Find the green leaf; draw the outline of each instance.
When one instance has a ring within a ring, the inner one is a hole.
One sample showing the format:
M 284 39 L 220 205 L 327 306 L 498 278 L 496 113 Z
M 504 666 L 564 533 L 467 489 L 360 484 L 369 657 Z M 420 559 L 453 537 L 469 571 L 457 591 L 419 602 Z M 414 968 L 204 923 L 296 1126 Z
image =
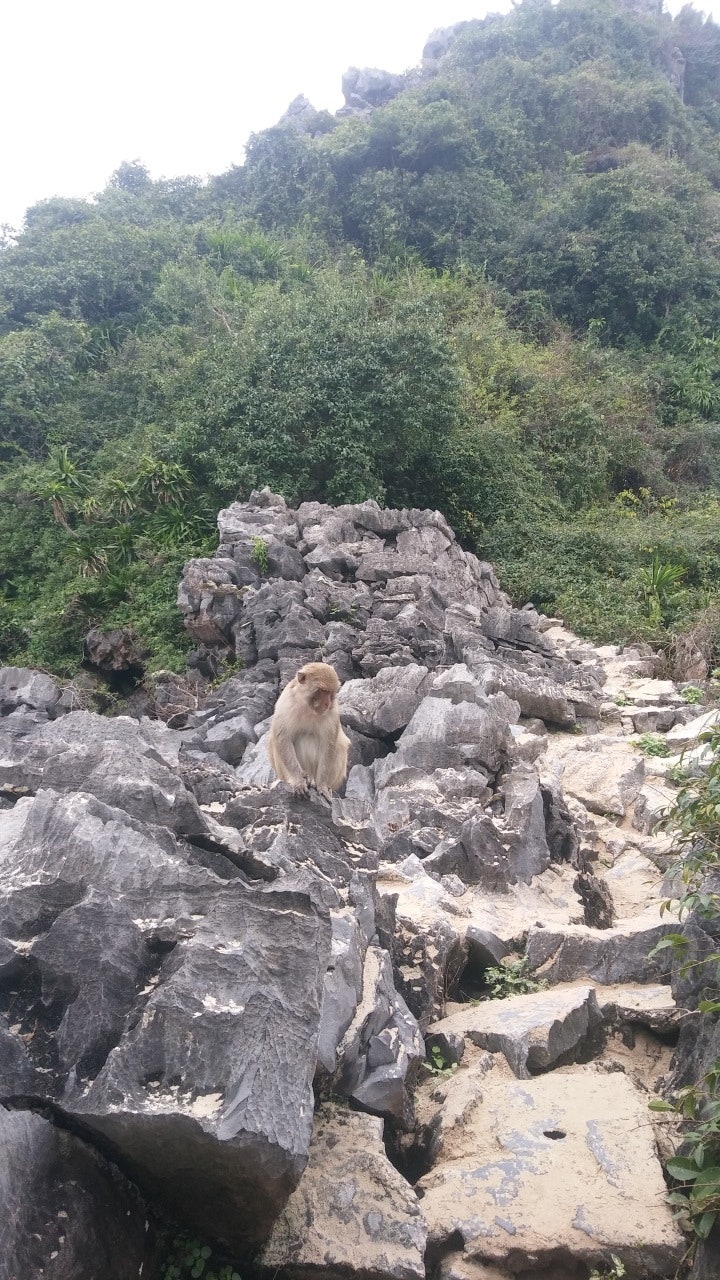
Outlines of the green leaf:
M 712 1210 L 703 1214 L 694 1224 L 694 1230 L 697 1236 L 704 1240 L 707 1239 L 717 1218 L 717 1210 Z
M 667 1171 L 671 1176 L 679 1181 L 684 1182 L 693 1181 L 699 1172 L 697 1165 L 693 1159 L 685 1157 L 674 1157 L 667 1162 Z

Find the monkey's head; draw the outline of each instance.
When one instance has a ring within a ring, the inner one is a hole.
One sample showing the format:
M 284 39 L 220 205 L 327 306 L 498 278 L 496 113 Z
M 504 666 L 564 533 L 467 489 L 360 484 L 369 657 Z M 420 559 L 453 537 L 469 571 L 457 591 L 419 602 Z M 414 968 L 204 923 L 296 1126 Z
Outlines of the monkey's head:
M 321 715 L 328 711 L 333 706 L 336 695 L 340 687 L 340 681 L 335 671 L 329 664 L 321 663 L 308 663 L 300 669 L 295 677 L 303 695 L 311 709 Z

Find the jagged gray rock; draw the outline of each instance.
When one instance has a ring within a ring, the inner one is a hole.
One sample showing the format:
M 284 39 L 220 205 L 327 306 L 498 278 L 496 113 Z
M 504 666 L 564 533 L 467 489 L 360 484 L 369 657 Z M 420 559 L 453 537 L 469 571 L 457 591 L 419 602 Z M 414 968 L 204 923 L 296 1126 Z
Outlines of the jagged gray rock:
M 328 914 L 320 902 L 286 884 L 251 890 L 238 880 L 223 880 L 197 865 L 167 830 L 146 827 L 85 794 L 62 797 L 46 791 L 0 815 L 1 913 L 7 937 L 33 940 L 25 953 L 25 1009 L 16 1001 L 15 1018 L 36 1030 L 26 1049 L 30 1062 L 46 1069 L 45 1092 L 92 1131 L 110 1141 L 147 1191 L 176 1214 L 237 1249 L 261 1242 L 304 1168 L 311 1131 L 312 1083 L 331 933 Z M 190 1161 L 192 1182 L 184 1175 Z
M 385 950 L 372 946 L 366 953 L 362 987 L 362 998 L 355 1011 L 353 1019 L 338 1049 L 341 1065 L 337 1074 L 337 1089 L 372 1112 L 395 1118 L 407 1126 L 412 1118 L 407 1085 L 412 1083 L 424 1056 L 424 1043 L 416 1020 L 395 988 L 389 958 Z
M 44 673 L 24 668 L 12 667 L 5 667 L 0 670 L 0 715 L 6 716 L 19 708 L 27 708 L 50 716 L 57 707 L 61 697 L 61 690 L 57 683 Z
M 0 1267 L 1 1280 L 30 1280 L 35 1277 L 52 1276 L 54 1280 L 75 1280 L 80 1276 L 102 1276 L 104 1280 L 135 1280 L 144 1272 L 154 1272 L 158 1255 L 149 1227 L 147 1209 L 133 1187 L 94 1148 L 40 1116 L 29 1112 L 9 1111 L 0 1106 L 0 1214 L 3 1224 L 3 1245 Z
M 571 1272 L 602 1263 L 613 1247 L 630 1268 L 640 1265 L 637 1235 L 616 1225 L 610 1164 L 637 1120 L 635 1094 L 597 1094 L 592 1068 L 570 1087 L 567 1060 L 599 1056 L 601 1065 L 644 1079 L 670 1056 L 664 1038 L 681 1026 L 675 1073 L 683 1083 L 696 1077 L 718 1045 L 680 1006 L 697 998 L 692 983 L 675 972 L 677 1006 L 662 987 L 671 953 L 646 954 L 675 924 L 653 907 L 670 854 L 668 837 L 652 831 L 652 797 L 665 766 L 646 765 L 627 740 L 637 724 L 678 725 L 689 716 L 676 685 L 653 678 L 659 665 L 651 650 L 594 649 L 530 607 L 514 610 L 490 567 L 462 549 L 440 512 L 383 510 L 373 501 L 333 507 L 311 501 L 294 510 L 266 488 L 220 513 L 218 554 L 187 564 L 178 599 L 196 647 L 188 699 L 170 724 L 73 712 L 75 693 L 29 671 L 0 672 L 0 1009 L 0 1099 L 24 1108 L 31 1097 L 116 1155 L 151 1201 L 242 1256 L 264 1247 L 265 1272 L 417 1278 L 442 1255 L 441 1275 L 467 1280 L 494 1261 L 504 1275 L 560 1261 Z M 329 661 L 344 682 L 340 703 L 353 754 L 344 795 L 300 799 L 275 778 L 267 756 L 267 729 L 278 690 L 308 658 Z M 675 1263 L 675 1236 L 655 1184 L 656 1165 L 627 1201 L 647 1231 L 650 1262 L 664 1276 Z M 466 1003 L 487 992 L 487 967 L 522 959 L 549 983 L 582 983 L 505 1001 Z M 380 1122 L 362 1113 L 386 1116 L 386 1141 L 407 1169 L 422 1168 L 432 1233 L 427 1257 L 422 1212 L 380 1150 Z M 579 1118 L 603 1138 L 569 1144 L 565 1160 L 544 1160 L 562 1138 L 535 1132 L 542 1116 L 570 1121 L 576 1088 Z M 438 1076 L 422 1063 L 426 1030 L 459 1070 Z M 347 1097 L 355 1113 L 329 1106 L 310 1148 L 313 1090 L 318 1098 Z M 702 962 L 716 943 L 693 918 L 686 926 L 691 955 Z M 543 1196 L 576 1216 L 542 1226 Z M 528 1089 L 515 1104 L 505 1058 L 503 1052 Z M 572 1170 L 576 1204 L 551 1188 Z M 441 1026 L 453 1000 L 458 1004 L 462 1030 Z M 484 1144 L 493 1141 L 511 1173 L 509 1183 Z M 235 672 L 215 688 L 205 687 L 233 657 Z M 362 1144 L 362 1176 L 349 1167 Z M 628 1143 L 630 1163 L 648 1153 Z M 178 702 L 170 688 L 159 715 Z

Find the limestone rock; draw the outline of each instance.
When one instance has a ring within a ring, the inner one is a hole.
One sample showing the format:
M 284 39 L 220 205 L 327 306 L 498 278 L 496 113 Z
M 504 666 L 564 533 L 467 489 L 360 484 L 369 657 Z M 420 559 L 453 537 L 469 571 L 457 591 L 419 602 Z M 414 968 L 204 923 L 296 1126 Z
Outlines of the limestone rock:
M 49 717 L 56 708 L 61 696 L 61 690 L 54 680 L 43 673 L 24 668 L 12 667 L 2 667 L 0 671 L 0 715 L 6 715 L 19 708 L 23 707 L 42 712 Z
M 329 1107 L 317 1115 L 307 1168 L 299 1185 L 280 1216 L 259 1260 L 263 1274 L 275 1275 L 279 1270 L 291 1280 L 302 1280 L 312 1273 L 384 1280 L 425 1280 L 424 1256 L 427 1231 L 421 1207 L 412 1189 L 387 1159 L 383 1145 L 383 1121 L 377 1118 Z
M 428 683 L 428 669 L 413 663 L 402 667 L 385 667 L 374 678 L 347 682 L 341 689 L 338 702 L 343 723 L 367 735 L 382 736 L 396 733 L 407 726 L 423 699 Z
M 557 989 L 510 997 L 502 1000 L 488 1000 L 451 1015 L 428 1028 L 428 1036 L 463 1036 L 482 1049 L 503 1053 L 515 1075 L 522 1079 L 529 1078 L 532 1072 L 548 1070 L 560 1057 L 565 1061 L 582 1047 L 601 1018 L 594 991 L 589 985 L 569 989 Z
M 17 950 L 18 982 L 15 1017 L 22 1030 L 34 1029 L 24 1042 L 28 1061 L 45 1068 L 44 1093 L 82 1121 L 86 1131 L 109 1140 L 146 1191 L 178 1217 L 242 1251 L 263 1239 L 304 1168 L 311 1131 L 312 1086 L 321 1013 L 320 1000 L 331 945 L 328 912 L 307 894 L 285 886 L 250 889 L 238 879 L 223 879 L 196 864 L 169 832 L 145 827 L 88 795 L 59 796 L 43 791 L 0 816 L 0 909 L 8 938 L 32 939 L 32 947 Z M 41 984 L 42 1003 L 33 994 L 32 973 Z
M 104 1280 L 134 1280 L 145 1271 L 154 1272 L 157 1256 L 148 1221 L 147 1208 L 129 1182 L 93 1148 L 37 1114 L 0 1109 L 0 1214 L 3 1224 L 3 1246 L 0 1273 L 4 1280 L 28 1280 L 44 1276 L 59 1280 L 75 1280 L 80 1276 L 102 1276 Z
M 530 1080 L 508 1081 L 492 1073 L 482 1081 L 482 1102 L 476 1105 L 453 1141 L 446 1138 L 439 1164 L 420 1181 L 423 1211 L 428 1221 L 431 1242 L 438 1248 L 456 1236 L 463 1240 L 465 1257 L 511 1267 L 513 1271 L 584 1261 L 588 1266 L 600 1263 L 610 1252 L 618 1256 L 632 1274 L 671 1275 L 685 1250 L 684 1240 L 667 1205 L 664 1181 L 647 1115 L 647 1101 L 623 1074 L 598 1073 L 591 1068 L 570 1068 Z
M 677 724 L 668 733 L 665 740 L 671 751 L 682 751 L 693 745 L 701 734 L 716 728 L 720 719 L 720 710 L 711 710 L 695 717 L 685 724 Z
M 604 751 L 575 749 L 567 752 L 563 758 L 564 771 L 562 777 L 563 788 L 569 794 L 575 797 L 593 813 L 608 814 L 623 817 L 640 790 L 644 776 L 644 763 L 641 756 L 617 745 L 613 750 Z
M 560 931 L 544 928 L 531 928 L 527 942 L 526 953 L 529 964 L 535 975 L 553 982 L 568 982 L 588 976 L 601 983 L 656 982 L 667 976 L 670 968 L 668 954 L 664 951 L 651 958 L 647 955 L 659 941 L 676 927 L 667 917 L 661 918 L 658 912 L 648 911 L 646 918 L 620 924 L 612 928 L 599 930 L 577 925 Z
M 404 1123 L 409 1123 L 413 1111 L 409 1091 L 424 1056 L 424 1043 L 416 1020 L 394 987 L 390 962 L 387 953 L 376 947 L 370 947 L 366 953 L 362 987 L 362 997 L 349 1027 L 338 1048 L 339 1063 L 337 1087 L 342 1093 L 373 1112 L 394 1117 Z

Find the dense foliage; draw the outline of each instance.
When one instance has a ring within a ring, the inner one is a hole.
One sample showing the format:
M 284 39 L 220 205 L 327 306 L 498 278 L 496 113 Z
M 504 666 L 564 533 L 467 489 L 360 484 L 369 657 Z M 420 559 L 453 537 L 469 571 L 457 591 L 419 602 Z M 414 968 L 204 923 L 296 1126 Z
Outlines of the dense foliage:
M 73 671 L 88 625 L 132 623 L 158 665 L 179 665 L 185 645 L 173 602 L 182 559 L 211 549 L 216 509 L 266 483 L 294 502 L 310 497 L 440 506 L 466 543 L 497 562 L 508 588 L 601 639 L 662 635 L 688 627 L 702 610 L 713 619 L 720 585 L 720 251 L 720 28 L 687 6 L 675 20 L 627 0 L 527 1 L 509 15 L 466 24 L 441 58 L 407 77 L 406 89 L 372 112 L 283 123 L 250 140 L 246 163 L 204 185 L 192 179 L 152 182 L 140 164 L 123 164 L 94 202 L 50 199 L 29 209 L 24 230 L 0 249 L 0 658 Z

